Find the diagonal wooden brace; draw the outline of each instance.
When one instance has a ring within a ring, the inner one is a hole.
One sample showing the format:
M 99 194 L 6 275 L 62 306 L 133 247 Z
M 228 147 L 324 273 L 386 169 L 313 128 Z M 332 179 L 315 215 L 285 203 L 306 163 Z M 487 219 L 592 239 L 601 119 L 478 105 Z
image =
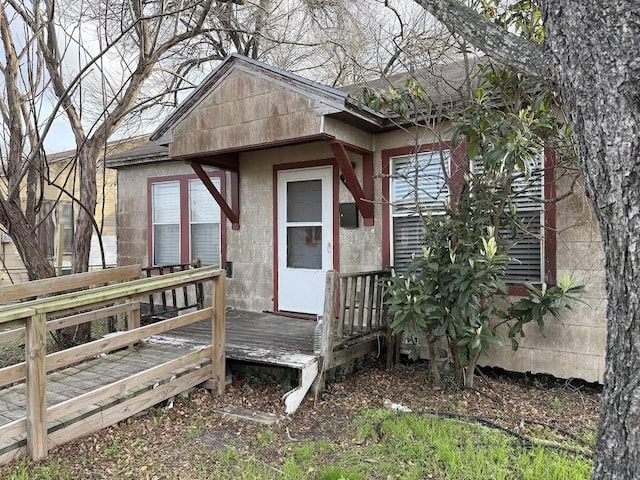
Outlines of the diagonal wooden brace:
M 367 188 L 368 194 L 366 194 L 359 182 L 352 166 L 349 160 L 344 144 L 334 140 L 330 145 L 340 171 L 344 177 L 346 185 L 353 196 L 358 210 L 363 218 L 363 222 L 365 226 L 373 226 L 374 220 L 373 189 Z M 368 178 L 362 179 L 366 182 Z M 371 177 L 371 184 L 373 180 Z
M 211 181 L 209 177 L 200 164 L 195 163 L 191 163 L 191 167 L 203 183 L 221 209 L 224 214 L 232 224 L 232 230 L 239 230 L 239 214 L 238 203 L 234 202 L 233 208 L 227 203 L 225 199 Z M 232 176 L 232 188 L 237 188 L 237 174 Z M 236 194 L 233 198 L 237 198 Z

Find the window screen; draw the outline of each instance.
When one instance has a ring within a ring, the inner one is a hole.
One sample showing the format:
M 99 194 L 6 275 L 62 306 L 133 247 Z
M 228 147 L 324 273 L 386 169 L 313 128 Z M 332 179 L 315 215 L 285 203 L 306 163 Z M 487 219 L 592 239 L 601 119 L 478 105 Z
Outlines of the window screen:
M 544 155 L 541 151 L 534 164 L 529 166 L 532 175 L 528 178 L 519 173 L 512 183 L 513 201 L 516 207 L 516 215 L 519 226 L 515 231 L 500 231 L 503 237 L 514 244 L 507 254 L 514 259 L 508 265 L 504 280 L 510 283 L 521 283 L 528 282 L 539 283 L 543 281 L 544 275 L 544 240 L 544 202 L 544 185 L 542 171 Z M 483 170 L 482 161 L 472 161 L 472 169 L 475 174 L 481 174 Z
M 404 272 L 414 253 L 422 252 L 423 234 L 423 224 L 418 212 L 430 211 L 436 213 L 443 211 L 443 204 L 449 196 L 449 190 L 445 176 L 450 170 L 450 151 L 436 151 L 392 158 L 392 186 L 391 190 L 393 250 L 394 268 L 399 272 Z

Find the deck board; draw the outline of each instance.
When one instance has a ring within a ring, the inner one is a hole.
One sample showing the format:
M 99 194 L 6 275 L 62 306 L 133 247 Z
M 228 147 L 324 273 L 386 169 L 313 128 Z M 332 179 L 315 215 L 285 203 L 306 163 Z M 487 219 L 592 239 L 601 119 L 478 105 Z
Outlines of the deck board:
M 313 355 L 313 338 L 315 322 L 308 320 L 278 316 L 272 314 L 229 309 L 226 314 L 226 344 L 228 349 L 253 347 Z M 171 338 L 178 339 L 193 345 L 204 345 L 210 342 L 211 336 L 210 322 L 203 321 L 169 332 L 166 336 Z
M 207 320 L 180 328 L 163 335 L 148 338 L 136 345 L 47 374 L 47 406 L 51 407 L 78 396 L 163 363 L 181 357 L 194 349 L 211 344 L 211 322 Z M 313 353 L 313 337 L 315 322 L 263 313 L 248 312 L 230 309 L 226 313 L 226 358 L 260 363 L 278 364 L 300 369 L 317 358 Z M 117 405 L 152 405 L 154 381 L 138 386 L 139 401 L 133 398 L 131 392 L 124 392 L 93 404 L 49 423 L 48 428 L 51 439 L 55 445 L 57 438 L 66 438 L 59 433 L 63 428 L 82 430 L 82 422 L 92 426 L 87 431 L 94 431 L 99 422 L 96 418 Z M 24 381 L 0 389 L 0 429 L 11 422 L 25 417 L 26 394 Z M 0 438 L 0 459 L 7 459 L 24 447 L 24 434 L 10 438 Z M 188 367 L 176 370 L 175 375 L 185 375 L 182 388 L 195 382 L 202 374 Z M 159 389 L 170 393 L 173 387 L 167 385 Z

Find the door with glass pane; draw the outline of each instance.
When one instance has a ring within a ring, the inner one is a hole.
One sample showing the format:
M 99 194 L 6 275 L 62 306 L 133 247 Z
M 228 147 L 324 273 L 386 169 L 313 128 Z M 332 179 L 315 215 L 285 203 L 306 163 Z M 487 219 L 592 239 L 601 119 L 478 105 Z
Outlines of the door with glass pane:
M 292 170 L 278 171 L 278 310 L 316 314 L 322 314 L 324 299 L 325 273 L 332 268 L 333 246 L 332 167 Z

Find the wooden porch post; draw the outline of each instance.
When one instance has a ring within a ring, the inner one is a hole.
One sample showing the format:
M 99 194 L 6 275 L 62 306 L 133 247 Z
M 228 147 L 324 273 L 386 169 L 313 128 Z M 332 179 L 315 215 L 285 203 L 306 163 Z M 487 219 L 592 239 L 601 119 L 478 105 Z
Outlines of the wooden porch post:
M 339 279 L 339 273 L 334 270 L 329 270 L 326 275 L 325 298 L 323 310 L 323 324 L 320 354 L 322 358 L 322 367 L 321 371 L 322 375 L 332 364 L 333 346 L 333 339 L 335 330 L 336 314 L 336 298 Z
M 211 354 L 212 362 L 212 378 L 216 383 L 216 393 L 222 395 L 225 390 L 225 382 L 226 366 L 225 362 L 226 326 L 226 276 L 223 270 L 221 274 L 213 279 L 212 302 L 213 300 L 212 313 L 212 350 Z
M 26 320 L 25 343 L 26 383 L 26 427 L 27 453 L 33 461 L 44 460 L 47 456 L 47 419 L 46 396 L 46 314 L 34 314 Z

